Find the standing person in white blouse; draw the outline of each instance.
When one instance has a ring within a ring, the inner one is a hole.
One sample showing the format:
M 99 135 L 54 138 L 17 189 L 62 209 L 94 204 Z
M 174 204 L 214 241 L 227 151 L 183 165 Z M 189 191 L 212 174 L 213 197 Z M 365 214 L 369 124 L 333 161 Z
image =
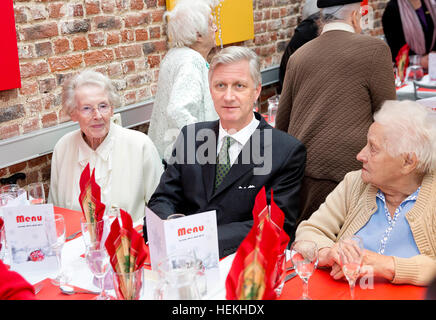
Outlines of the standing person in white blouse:
M 218 120 L 210 94 L 208 80 L 208 72 L 209 66 L 206 59 L 211 50 L 215 47 L 215 36 L 216 28 L 211 13 L 212 0 L 179 0 L 173 10 L 165 13 L 164 19 L 167 19 L 167 32 L 171 48 L 162 61 L 160 67 L 158 84 L 148 134 L 155 144 L 162 159 L 166 161 L 170 158 L 173 144 L 180 132 L 181 128 L 188 124 L 204 121 Z
M 96 183 L 101 187 L 101 194 L 102 202 L 107 206 L 115 206 L 123 209 L 131 214 L 133 222 L 143 218 L 145 214 L 145 206 L 160 180 L 163 169 L 161 160 L 153 143 L 148 136 L 141 132 L 124 128 L 112 122 L 113 108 L 118 105 L 119 99 L 112 82 L 105 76 L 100 73 L 92 71 L 85 71 L 65 82 L 62 95 L 63 101 L 63 111 L 70 116 L 72 120 L 79 123 L 80 128 L 63 136 L 57 143 L 54 149 L 51 165 L 51 180 L 48 201 L 56 206 L 80 211 L 79 197 L 80 191 L 79 182 L 81 173 L 89 162 L 91 171 L 95 168 Z

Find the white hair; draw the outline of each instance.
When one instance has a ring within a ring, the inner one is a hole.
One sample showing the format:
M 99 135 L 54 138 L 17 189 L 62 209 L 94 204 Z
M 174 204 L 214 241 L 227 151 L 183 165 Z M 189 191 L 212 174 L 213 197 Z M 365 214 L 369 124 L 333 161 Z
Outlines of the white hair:
M 375 122 L 381 124 L 385 130 L 385 148 L 388 153 L 394 157 L 404 154 L 415 154 L 418 160 L 417 170 L 424 173 L 436 170 L 436 124 L 429 111 L 426 107 L 416 102 L 408 100 L 401 101 L 389 100 L 382 105 L 381 109 L 374 114 L 374 118 Z
M 173 10 L 165 12 L 164 18 L 167 22 L 167 33 L 171 47 L 188 47 L 194 44 L 197 40 L 198 35 L 205 36 L 209 30 L 209 22 L 212 11 L 213 0 L 178 0 Z
M 251 49 L 246 47 L 234 46 L 230 46 L 223 49 L 213 57 L 210 64 L 209 73 L 209 83 L 215 68 L 219 65 L 224 64 L 224 65 L 245 60 L 249 62 L 250 74 L 256 88 L 261 84 L 261 79 L 260 64 L 259 58 L 255 52 Z
M 314 14 L 319 12 L 320 10 L 317 6 L 317 0 L 306 0 L 302 11 L 302 18 L 303 20 Z
M 71 78 L 66 81 L 63 86 L 62 97 L 62 108 L 66 114 L 71 115 L 72 111 L 77 107 L 76 94 L 76 90 L 81 87 L 91 85 L 97 86 L 101 88 L 106 92 L 108 100 L 112 107 L 118 107 L 120 104 L 120 100 L 115 87 L 110 79 L 106 76 L 98 72 L 91 70 L 85 70 Z
M 324 23 L 326 23 L 336 21 L 345 21 L 351 16 L 352 12 L 356 10 L 360 12 L 360 3 L 349 3 L 351 4 L 339 5 L 323 8 L 321 11 L 322 18 Z

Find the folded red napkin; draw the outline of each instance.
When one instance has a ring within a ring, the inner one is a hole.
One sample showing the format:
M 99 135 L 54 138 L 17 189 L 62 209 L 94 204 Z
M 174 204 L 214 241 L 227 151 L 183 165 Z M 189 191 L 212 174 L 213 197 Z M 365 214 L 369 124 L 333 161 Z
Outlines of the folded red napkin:
M 95 168 L 90 176 L 90 169 L 89 162 L 81 174 L 80 181 L 80 190 L 79 201 L 82 211 L 87 222 L 94 225 L 94 229 L 90 231 L 90 236 L 92 241 L 100 241 L 103 234 L 104 222 L 98 223 L 103 220 L 103 216 L 105 211 L 105 205 L 101 201 L 101 191 L 100 186 L 96 183 L 95 178 Z
M 2 236 L 3 238 L 3 235 L 1 234 L 3 226 L 4 226 L 4 221 L 0 216 L 0 240 Z M 0 241 L 0 251 L 2 248 L 2 244 Z
M 406 71 L 409 64 L 409 52 L 410 48 L 408 44 L 405 44 L 399 51 L 396 58 L 396 63 L 398 76 L 399 76 L 402 83 L 405 79 L 406 75 Z
M 125 211 L 120 208 L 120 217 L 114 220 L 111 226 L 111 230 L 105 243 L 106 249 L 109 255 L 112 267 L 115 273 L 124 275 L 118 277 L 119 288 L 115 288 L 122 295 L 124 299 L 131 299 L 136 294 L 138 283 L 133 283 L 134 277 L 127 275 L 142 268 L 145 261 L 149 254 L 148 249 L 145 245 L 143 237 L 134 229 L 131 216 Z
M 289 241 L 289 237 L 283 229 L 284 219 L 284 214 L 276 204 L 273 199 L 273 193 L 271 190 L 271 206 L 267 205 L 265 188 L 263 187 L 256 197 L 253 209 L 253 227 L 242 242 L 237 251 L 230 270 L 226 280 L 226 298 L 229 300 L 250 300 L 273 299 L 277 298 L 274 288 L 276 287 L 277 275 L 277 268 L 279 255 L 284 252 Z

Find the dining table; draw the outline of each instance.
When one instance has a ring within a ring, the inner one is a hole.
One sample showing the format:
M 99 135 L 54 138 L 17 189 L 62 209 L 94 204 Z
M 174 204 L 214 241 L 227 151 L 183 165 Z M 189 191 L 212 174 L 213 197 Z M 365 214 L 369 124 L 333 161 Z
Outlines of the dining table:
M 417 100 L 415 96 L 415 90 L 414 86 L 413 81 L 407 81 L 396 88 L 397 100 L 413 100 L 413 101 Z M 436 97 L 436 88 L 425 88 L 421 87 L 417 89 L 418 99 L 423 99 L 427 98 Z M 427 73 L 418 83 L 436 85 L 436 81 L 430 79 Z
M 80 219 L 84 215 L 80 212 L 54 206 L 54 212 L 63 215 L 66 223 L 66 237 L 76 234 L 73 238 L 66 241 L 62 251 L 62 261 L 63 271 L 68 275 L 68 285 L 74 288 L 95 291 L 99 290 L 87 265 L 84 257 L 85 245 L 80 233 Z M 422 286 L 392 284 L 391 282 L 381 279 L 374 279 L 361 283 L 357 281 L 355 291 L 355 300 L 424 300 L 427 288 Z M 348 282 L 344 280 L 334 280 L 330 275 L 330 270 L 323 268 L 317 268 L 309 279 L 309 296 L 314 300 L 347 300 L 351 299 Z M 57 285 L 52 284 L 51 280 L 55 274 L 40 269 L 30 274 L 21 275 L 32 284 L 37 292 L 36 298 L 40 300 L 93 300 L 97 294 L 83 294 L 79 293 L 71 295 L 63 294 Z M 233 261 L 235 254 L 231 254 L 219 261 L 220 281 L 214 288 L 208 288 L 203 300 L 226 300 L 225 282 Z M 301 279 L 293 274 L 285 284 L 278 300 L 299 300 L 302 294 L 303 284 Z M 158 280 L 157 273 L 151 269 L 148 259 L 144 266 L 144 284 L 141 299 L 146 300 L 154 300 L 153 292 Z M 137 231 L 142 232 L 142 224 L 138 222 L 133 224 Z M 114 290 L 108 289 L 107 293 L 115 299 Z M 292 274 L 294 270 L 288 270 L 286 274 Z M 290 266 L 289 260 L 286 267 Z

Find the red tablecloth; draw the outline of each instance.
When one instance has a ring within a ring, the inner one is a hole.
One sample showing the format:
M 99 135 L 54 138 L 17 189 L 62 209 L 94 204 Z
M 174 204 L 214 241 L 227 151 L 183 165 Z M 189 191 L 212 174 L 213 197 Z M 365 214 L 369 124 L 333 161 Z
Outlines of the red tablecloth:
M 383 279 L 375 279 L 371 289 L 369 281 L 364 281 L 364 285 L 369 286 L 366 289 L 359 285 L 359 279 L 356 283 L 355 294 L 355 300 L 424 300 L 427 287 L 422 287 L 410 285 L 395 285 Z M 348 282 L 344 280 L 336 281 L 330 275 L 330 270 L 317 269 L 311 277 L 309 281 L 309 296 L 314 300 L 346 300 L 351 299 Z M 303 287 L 302 280 L 297 276 L 285 283 L 280 300 L 295 300 L 301 298 Z

